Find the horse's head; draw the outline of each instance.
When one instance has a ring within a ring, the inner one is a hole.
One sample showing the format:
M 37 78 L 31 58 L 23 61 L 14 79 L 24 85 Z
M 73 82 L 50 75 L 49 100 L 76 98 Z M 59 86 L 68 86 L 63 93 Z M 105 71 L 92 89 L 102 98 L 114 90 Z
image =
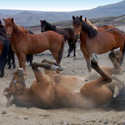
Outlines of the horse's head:
M 11 35 L 12 35 L 14 26 L 14 19 L 12 18 L 5 18 L 7 19 L 2 19 L 4 20 L 6 32 L 9 38 Z
M 83 31 L 88 34 L 89 37 L 92 38 L 96 36 L 97 34 L 97 27 L 88 20 L 87 18 L 83 19 L 82 20 L 82 16 L 78 17 L 79 16 L 75 17 L 73 15 L 73 23 L 74 31 L 76 35 L 79 35 L 81 31 Z
M 76 16 L 72 16 L 73 22 L 72 21 L 73 25 L 73 26 L 75 34 L 76 35 L 80 35 L 80 34 L 82 27 L 82 16 L 79 17 L 79 16 L 74 17 Z
M 45 32 L 46 30 L 45 31 L 47 24 L 46 20 L 40 20 L 41 28 L 41 32 Z
M 10 83 L 9 88 L 4 89 L 4 92 L 3 92 L 6 97 L 8 101 L 7 105 L 8 103 L 8 105 L 12 104 L 13 100 L 14 102 L 14 97 L 18 95 L 21 95 L 23 93 L 25 86 L 26 88 L 25 83 L 23 69 L 19 68 L 21 69 L 19 69 L 15 72 L 13 77 Z

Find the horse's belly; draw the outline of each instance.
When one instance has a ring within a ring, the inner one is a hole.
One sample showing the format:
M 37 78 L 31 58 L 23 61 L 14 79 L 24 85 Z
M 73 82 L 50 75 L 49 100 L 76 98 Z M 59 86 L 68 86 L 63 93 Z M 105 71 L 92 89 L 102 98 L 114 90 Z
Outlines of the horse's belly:
M 34 53 L 32 54 L 37 53 L 35 54 L 40 53 L 48 49 L 49 49 L 49 47 L 48 42 L 44 43 L 41 41 L 36 42 L 35 44 L 31 44 L 29 48 L 29 53 Z
M 62 76 L 62 77 L 59 83 L 56 84 L 59 84 L 65 88 L 72 92 L 80 92 L 80 88 L 84 85 L 85 79 L 83 77 L 75 76 Z

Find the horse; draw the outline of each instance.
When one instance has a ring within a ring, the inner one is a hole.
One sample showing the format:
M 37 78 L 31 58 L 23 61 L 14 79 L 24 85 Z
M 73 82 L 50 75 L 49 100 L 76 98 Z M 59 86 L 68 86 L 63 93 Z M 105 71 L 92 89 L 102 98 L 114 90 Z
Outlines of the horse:
M 30 34 L 28 31 L 23 28 L 22 28 L 15 24 L 14 19 L 12 18 L 7 18 L 5 19 L 4 20 L 5 24 L 5 28 L 8 36 L 9 36 L 11 40 L 11 44 L 13 49 L 17 56 L 19 61 L 19 66 L 22 67 L 26 72 L 25 68 L 26 56 L 28 54 L 34 54 L 42 52 L 46 50 L 50 50 L 50 51 L 55 59 L 57 64 L 59 65 L 61 61 L 63 53 L 64 44 L 64 40 L 63 36 L 53 31 L 48 31 L 43 33 L 37 34 Z
M 72 82 L 78 86 L 78 82 L 74 83 L 72 79 L 68 76 L 67 77 L 64 81 L 64 77 L 56 75 L 55 77 L 53 77 L 47 73 L 44 72 L 44 73 L 39 70 L 38 67 L 41 67 L 51 71 L 52 70 L 56 70 L 54 71 L 61 70 L 57 67 L 52 66 L 49 64 L 45 63 L 45 62 L 40 64 L 36 63 L 32 63 L 32 68 L 36 79 L 29 88 L 27 88 L 25 82 L 23 69 L 19 69 L 15 72 L 12 80 L 10 83 L 9 87 L 4 89 L 4 94 L 8 100 L 7 105 L 8 106 L 15 104 L 18 106 L 29 107 L 35 107 L 48 109 L 49 108 L 55 108 L 70 107 L 91 108 L 99 106 L 102 106 L 109 103 L 114 102 L 115 104 L 115 100 L 120 101 L 119 98 L 118 100 L 121 90 L 125 87 L 124 83 L 114 76 L 112 78 L 112 76 L 108 71 L 106 72 L 101 69 L 94 58 L 92 58 L 91 63 L 92 68 L 101 75 L 101 77 L 86 83 L 80 83 L 81 85 L 78 90 L 70 89 L 64 85 L 70 84 L 70 87 L 73 87 L 71 83 L 69 82 Z
M 1 20 L 0 23 L 0 77 L 3 77 L 4 75 L 4 69 L 7 62 L 7 57 L 9 50 L 9 45 L 10 45 L 9 41 L 6 36 L 5 30 L 3 26 Z
M 51 30 L 61 34 L 64 35 L 64 39 L 67 40 L 69 46 L 68 53 L 67 57 L 70 57 L 71 52 L 74 51 L 74 58 L 76 55 L 76 46 L 77 38 L 75 38 L 74 32 L 72 28 L 58 28 L 54 25 L 51 24 L 45 20 L 40 20 L 41 28 L 41 32 L 43 32 Z
M 90 61 L 90 57 L 95 53 L 96 54 L 102 54 L 108 52 L 108 51 L 112 51 L 117 48 L 120 48 L 120 53 L 121 51 L 120 58 L 121 56 L 120 63 L 121 64 L 122 64 L 124 55 L 125 53 L 125 36 L 124 32 L 123 32 L 116 28 L 109 26 L 110 27 L 97 28 L 97 29 L 91 25 L 87 22 L 87 18 L 86 17 L 84 21 L 82 18 L 82 16 L 78 17 L 79 16 L 72 16 L 73 22 L 74 31 L 76 35 L 80 35 L 81 44 L 80 45 L 81 50 L 84 56 L 87 63 L 88 70 L 91 71 Z
M 15 54 L 12 49 L 11 44 L 9 47 L 9 50 L 7 58 L 8 69 L 12 69 L 11 68 L 13 65 L 13 70 L 16 66 L 15 59 Z M 26 61 L 30 63 L 31 66 L 33 59 L 33 55 L 32 54 L 28 54 L 27 56 L 26 54 Z M 33 34 L 33 32 L 29 30 L 27 31 L 31 34 Z M 22 28 L 23 28 L 23 27 L 22 26 Z

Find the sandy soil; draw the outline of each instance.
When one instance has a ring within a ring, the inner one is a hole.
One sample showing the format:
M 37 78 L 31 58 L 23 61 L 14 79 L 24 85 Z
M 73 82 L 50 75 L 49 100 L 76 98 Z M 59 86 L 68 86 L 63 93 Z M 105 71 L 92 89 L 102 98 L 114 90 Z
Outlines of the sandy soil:
M 67 108 L 59 109 L 47 110 L 36 108 L 21 108 L 17 107 L 14 105 L 10 107 L 6 107 L 6 100 L 2 93 L 4 88 L 8 87 L 9 83 L 12 78 L 14 70 L 13 69 L 9 70 L 6 67 L 5 73 L 5 77 L 1 79 L 0 80 L 0 125 L 125 125 L 125 111 L 117 111 L 113 109 L 105 109 L 100 108 L 87 110 L 83 109 L 75 108 Z M 66 45 L 62 62 L 62 66 L 65 70 L 61 73 L 64 74 L 68 74 L 79 75 L 85 77 L 89 74 L 88 73 L 85 61 L 79 48 L 79 44 L 78 43 L 77 54 L 76 58 L 70 57 L 71 58 L 66 58 L 67 50 L 67 45 Z M 100 65 L 109 66 L 113 66 L 108 58 L 107 54 L 106 54 L 98 56 Z M 29 86 L 34 78 L 34 76 L 30 66 L 28 64 L 27 67 L 27 71 L 28 75 L 27 75 L 26 79 L 27 86 Z M 43 53 L 42 52 L 41 56 L 35 56 L 34 60 L 35 62 L 39 62 L 43 59 L 53 59 L 48 51 Z M 124 62 L 122 67 L 125 67 L 125 62 Z M 125 75 L 123 75 L 123 80 L 125 76 Z

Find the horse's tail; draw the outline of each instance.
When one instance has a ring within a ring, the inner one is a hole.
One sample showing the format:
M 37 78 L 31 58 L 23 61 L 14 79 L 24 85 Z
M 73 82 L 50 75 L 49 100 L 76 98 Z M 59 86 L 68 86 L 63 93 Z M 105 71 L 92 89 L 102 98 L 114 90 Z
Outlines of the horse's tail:
M 58 60 L 57 64 L 61 64 L 60 63 L 63 56 L 64 46 L 65 41 L 64 43 L 64 39 L 63 37 L 61 47 L 58 54 Z
M 121 64 L 122 64 L 124 59 L 125 53 L 125 44 L 124 42 L 124 47 L 122 51 L 122 57 L 120 63 Z

